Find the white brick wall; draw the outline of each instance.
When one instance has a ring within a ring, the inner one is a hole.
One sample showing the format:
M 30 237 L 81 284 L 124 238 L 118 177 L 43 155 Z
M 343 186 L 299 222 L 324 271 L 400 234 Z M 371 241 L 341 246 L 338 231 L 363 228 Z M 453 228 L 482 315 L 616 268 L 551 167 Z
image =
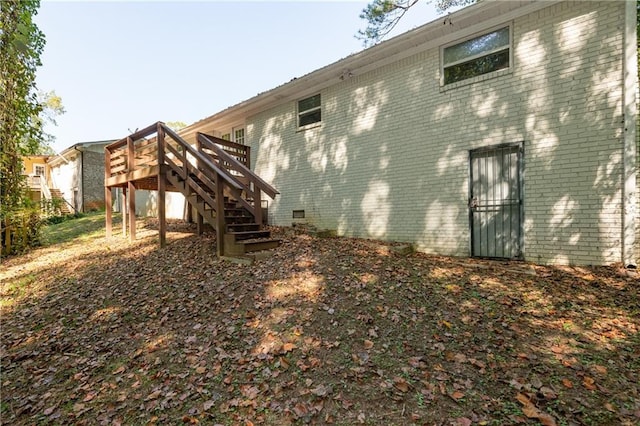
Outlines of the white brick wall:
M 603 264 L 621 261 L 622 79 L 622 27 L 624 8 L 622 2 L 574 2 L 557 4 L 513 21 L 513 65 L 510 71 L 444 88 L 440 88 L 439 49 L 433 49 L 345 81 L 322 91 L 323 125 L 306 131 L 297 131 L 295 102 L 290 102 L 247 119 L 248 140 L 252 148 L 254 169 L 282 193 L 270 205 L 271 222 L 289 226 L 293 209 L 305 209 L 308 221 L 345 235 L 413 242 L 423 251 L 464 256 L 469 255 L 468 185 L 469 149 L 523 140 L 525 145 L 524 246 L 526 260 L 545 263 Z

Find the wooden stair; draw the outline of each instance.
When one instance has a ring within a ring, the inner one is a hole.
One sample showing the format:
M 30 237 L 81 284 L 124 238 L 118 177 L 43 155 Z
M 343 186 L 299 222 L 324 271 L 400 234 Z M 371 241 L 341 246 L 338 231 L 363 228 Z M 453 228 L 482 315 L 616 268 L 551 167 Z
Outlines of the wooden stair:
M 249 253 L 277 248 L 281 243 L 280 239 L 271 238 L 271 231 L 264 229 L 263 225 L 255 222 L 254 216 L 245 208 L 239 205 L 239 203 L 228 196 L 224 196 L 224 217 L 225 221 L 224 240 L 224 252 L 226 256 L 240 257 Z M 190 187 L 180 175 L 173 170 L 169 170 L 167 174 L 167 180 L 184 195 L 190 205 L 194 207 L 207 223 L 216 229 L 217 219 L 215 209 L 202 196 L 192 191 Z M 209 187 L 195 175 L 189 175 L 190 179 L 201 187 L 211 199 L 215 202 L 215 189 Z
M 65 199 L 62 193 L 59 189 L 51 188 L 50 187 L 50 191 L 52 200 L 59 200 L 59 206 L 60 214 L 62 215 L 66 215 L 74 213 Z
M 272 238 L 269 230 L 264 229 L 262 197 L 266 196 L 274 199 L 279 192 L 250 169 L 250 147 L 202 133 L 197 133 L 195 144 L 189 143 L 162 122 L 157 122 L 105 147 L 105 204 L 112 205 L 112 187 L 126 189 L 129 222 L 129 233 L 131 240 L 135 240 L 135 189 L 158 190 L 159 246 L 164 247 L 166 243 L 166 223 L 165 192 L 177 191 L 182 193 L 191 207 L 197 211 L 198 233 L 202 232 L 204 221 L 212 226 L 216 234 L 216 254 L 222 257 L 244 257 L 249 253 L 276 248 L 281 244 L 280 240 Z M 105 217 L 107 238 L 111 236 L 112 226 L 111 210 L 107 208 Z

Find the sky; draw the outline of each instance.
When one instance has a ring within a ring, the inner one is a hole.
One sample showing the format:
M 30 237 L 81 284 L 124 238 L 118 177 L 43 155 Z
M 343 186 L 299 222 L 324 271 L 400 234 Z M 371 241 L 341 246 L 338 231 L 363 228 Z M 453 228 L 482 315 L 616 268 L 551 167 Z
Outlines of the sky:
M 353 36 L 366 25 L 359 17 L 366 1 L 117 1 L 43 1 L 35 21 L 46 37 L 46 44 L 37 75 L 37 89 L 47 92 L 53 90 L 61 97 L 66 113 L 57 118 L 57 126 L 47 126 L 44 130 L 56 137 L 52 147 L 57 152 L 80 142 L 123 138 L 136 129 L 145 127 L 157 121 L 180 121 L 190 124 L 270 89 L 362 50 L 362 42 Z M 437 18 L 434 6 L 423 1 L 410 10 L 390 36 L 397 35 Z

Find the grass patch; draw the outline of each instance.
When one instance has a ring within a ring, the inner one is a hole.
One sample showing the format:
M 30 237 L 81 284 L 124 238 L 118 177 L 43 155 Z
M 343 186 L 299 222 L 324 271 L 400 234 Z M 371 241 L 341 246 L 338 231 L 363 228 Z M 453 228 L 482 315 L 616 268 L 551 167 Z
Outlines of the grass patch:
M 66 243 L 76 240 L 81 241 L 87 241 L 104 236 L 105 216 L 105 212 L 92 212 L 77 218 L 72 218 L 59 223 L 48 225 L 43 228 L 42 237 L 43 246 L 48 246 Z M 114 215 L 114 225 L 120 222 L 121 217 L 118 215 Z

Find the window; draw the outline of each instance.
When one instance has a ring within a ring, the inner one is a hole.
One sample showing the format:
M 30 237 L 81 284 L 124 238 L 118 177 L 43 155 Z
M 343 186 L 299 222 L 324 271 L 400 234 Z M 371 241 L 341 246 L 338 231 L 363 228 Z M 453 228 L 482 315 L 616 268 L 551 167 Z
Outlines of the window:
M 318 94 L 311 97 L 298 101 L 298 123 L 299 127 L 303 127 L 312 124 L 316 123 L 321 122 L 321 96 L 322 95 Z
M 234 128 L 233 135 L 234 133 L 234 142 L 238 143 L 239 144 L 244 144 L 245 142 L 245 129 L 243 128 Z
M 224 133 L 226 134 L 222 134 L 221 139 L 230 141 L 231 139 L 231 134 L 229 133 Z
M 443 84 L 449 84 L 510 67 L 510 27 L 504 27 L 499 29 L 448 47 L 443 48 Z
M 44 176 L 45 174 L 45 166 L 43 165 L 34 165 L 34 175 L 39 176 Z

